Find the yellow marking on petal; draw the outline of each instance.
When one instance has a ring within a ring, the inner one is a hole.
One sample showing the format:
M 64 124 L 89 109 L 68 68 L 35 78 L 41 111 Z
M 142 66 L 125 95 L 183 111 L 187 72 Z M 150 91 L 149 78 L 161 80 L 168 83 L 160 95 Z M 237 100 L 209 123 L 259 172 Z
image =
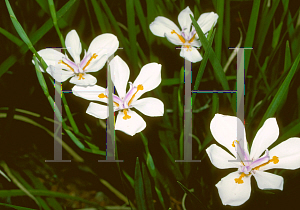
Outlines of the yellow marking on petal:
M 104 94 L 102 93 L 97 96 L 100 98 L 109 98 Z
M 100 98 L 109 98 L 104 94 L 102 93 L 97 96 Z M 119 107 L 119 104 L 113 101 L 114 104 L 118 107 Z
M 252 169 L 255 170 L 259 170 L 259 168 L 264 166 L 272 162 L 275 164 L 277 164 L 279 162 L 279 158 L 277 156 L 273 156 L 273 158 L 269 160 L 269 161 L 258 166 Z
M 174 34 L 175 33 L 178 37 L 182 43 L 185 43 L 185 39 L 180 35 L 176 32 L 174 31 L 176 30 L 172 30 L 171 33 L 172 34 Z
M 86 78 L 84 78 L 82 73 L 79 73 L 79 76 L 78 80 L 84 79 Z
M 239 178 L 235 178 L 234 181 L 235 179 L 235 183 L 241 184 L 245 182 L 241 179 L 246 176 L 244 173 L 242 173 Z
M 184 48 L 186 48 L 186 51 L 192 51 L 192 47 L 189 45 L 183 45 Z
M 129 99 L 128 105 L 130 105 L 137 92 L 140 90 L 141 90 L 145 89 L 142 87 L 144 86 L 140 84 L 140 85 L 137 86 L 137 90 L 133 95 L 130 100 Z
M 235 180 L 235 183 L 241 184 L 245 182 L 241 179 L 244 177 L 250 176 L 252 174 L 249 174 L 241 173 L 240 177 L 238 178 L 233 179 Z
M 59 64 L 63 64 L 67 66 L 74 72 L 74 69 L 66 63 L 63 61 L 61 60 L 57 63 Z
M 132 117 L 127 114 L 127 109 L 124 109 L 123 111 L 124 115 L 123 119 L 126 120 L 131 118 Z
M 95 52 L 92 56 L 83 68 L 84 71 L 86 67 L 90 64 L 91 60 L 96 58 L 98 56 Z
M 234 140 L 232 144 L 233 147 L 235 147 L 235 146 L 234 142 L 239 143 L 239 141 L 235 140 Z
M 188 42 L 191 43 L 195 38 L 196 32 L 193 36 Z

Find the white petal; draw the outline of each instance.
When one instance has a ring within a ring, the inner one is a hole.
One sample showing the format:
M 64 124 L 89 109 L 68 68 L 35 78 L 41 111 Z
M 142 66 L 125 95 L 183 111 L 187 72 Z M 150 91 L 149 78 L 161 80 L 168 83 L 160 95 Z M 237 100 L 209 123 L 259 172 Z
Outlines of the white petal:
M 268 118 L 263 125 L 259 130 L 256 135 L 253 141 L 250 154 L 250 159 L 255 159 L 259 158 L 264 151 L 271 145 L 275 142 L 279 135 L 279 128 L 278 126 L 275 118 Z
M 143 90 L 138 91 L 135 96 L 134 100 L 136 100 L 144 93 L 148 91 L 152 90 L 158 86 L 161 82 L 161 64 L 155 63 L 150 63 L 143 66 L 139 74 L 133 84 L 133 86 L 143 85 Z
M 84 86 L 95 85 L 97 81 L 97 79 L 93 76 L 89 74 L 84 74 L 83 77 L 85 79 L 80 78 L 79 76 L 75 76 L 71 78 L 70 83 L 77 85 Z
M 91 102 L 88 107 L 86 111 L 86 113 L 100 119 L 106 119 L 108 116 L 108 106 L 103 105 Z
M 53 49 L 43 49 L 39 51 L 38 50 L 38 54 L 44 59 L 45 63 L 49 66 L 49 65 L 53 65 L 53 66 L 57 65 L 60 60 L 65 57 L 65 55 L 58 51 Z M 40 66 L 41 71 L 44 72 L 44 71 Z M 33 64 L 35 64 L 34 61 L 35 60 L 32 60 Z
M 108 33 L 106 33 L 101 35 L 100 35 L 95 38 L 94 38 L 89 47 L 88 52 L 89 53 L 93 54 L 94 53 L 98 54 L 99 52 L 100 51 L 104 49 L 108 56 L 108 57 L 115 53 L 119 46 L 119 42 L 116 36 L 112 34 Z
M 106 103 L 108 103 L 108 99 L 106 98 L 98 98 L 99 94 L 104 93 L 105 93 L 105 88 L 102 87 L 97 85 L 89 86 L 85 86 L 87 87 L 75 85 L 72 89 L 73 94 L 79 97 L 83 98 L 87 100 L 96 101 L 100 101 Z
M 168 40 L 170 42 L 174 44 L 175 45 L 183 45 L 185 42 L 184 38 L 179 34 L 181 33 L 173 33 L 169 32 L 171 33 L 165 33 L 164 35 Z M 180 37 L 182 38 L 179 38 Z
M 80 56 L 82 49 L 80 40 L 78 35 L 76 31 L 75 30 L 71 30 L 67 35 L 66 37 L 65 44 L 67 48 L 68 51 L 73 58 L 76 64 L 79 64 L 80 62 Z
M 164 112 L 164 105 L 162 101 L 156 98 L 148 97 L 146 98 L 140 99 L 132 103 L 132 106 L 144 114 L 148 116 L 163 116 Z
M 193 47 L 187 48 L 186 48 L 182 46 L 182 48 L 180 52 L 180 56 L 194 63 L 197 62 L 201 61 L 202 59 L 202 57 L 197 49 Z
M 129 110 L 128 109 L 127 114 L 132 118 L 126 120 L 122 117 L 126 116 L 124 115 L 124 111 L 119 111 L 116 122 L 115 127 L 116 130 L 118 130 L 122 131 L 127 134 L 131 136 L 135 135 L 136 133 L 140 132 L 145 129 L 146 125 L 146 123 L 140 115 L 139 116 L 136 112 Z
M 119 56 L 115 56 L 110 62 L 109 64 L 111 73 L 111 76 L 112 80 L 120 98 L 124 98 L 126 94 L 126 87 L 128 82 L 130 71 L 128 66 L 125 62 L 125 61 L 120 58 Z
M 278 175 L 266 172 L 260 171 L 255 171 L 255 173 L 253 175 L 255 178 L 257 182 L 258 187 L 263 190 L 266 189 L 276 189 L 283 190 L 283 186 L 284 182 L 283 177 L 282 177 Z
M 160 16 L 157 16 L 154 21 L 149 26 L 152 33 L 157 36 L 164 37 L 165 35 L 163 34 L 171 34 L 171 31 L 175 30 L 175 33 L 176 31 L 179 35 L 180 31 L 178 27 L 177 27 L 175 23 L 168 19 L 164 17 Z
M 50 65 L 46 70 L 55 80 L 59 82 L 63 82 L 67 80 L 69 78 L 75 75 L 74 74 L 71 70 L 63 70 L 57 66 L 60 66 L 58 65 L 54 66 Z
M 220 114 L 215 114 L 215 115 L 211 122 L 210 127 L 211 132 L 216 141 L 225 147 L 235 156 L 236 156 L 236 152 L 235 147 L 231 146 L 235 140 L 241 141 L 237 139 L 237 124 L 238 122 L 241 127 L 244 126 L 240 119 L 236 117 L 232 116 L 228 116 Z M 244 148 L 248 154 L 246 137 L 245 128 L 244 130 Z
M 198 48 L 202 46 L 201 42 L 196 38 L 191 42 L 190 41 L 190 45 Z
M 194 16 L 192 12 L 189 7 L 188 5 L 185 9 L 180 12 L 178 17 L 178 21 L 180 25 L 183 30 L 186 28 L 188 29 L 189 32 L 192 22 L 190 17 L 190 13 L 193 17 Z
M 239 178 L 240 175 L 239 172 L 233 172 L 224 177 L 215 185 L 218 189 L 219 195 L 222 201 L 223 205 L 239 206 L 246 202 L 249 199 L 251 191 L 251 186 L 250 182 L 251 176 L 241 178 L 245 182 L 240 184 L 239 184 L 235 182 L 235 178 Z
M 294 137 L 293 137 L 281 143 L 273 148 L 269 151 L 270 158 L 274 158 L 272 157 L 274 156 L 278 157 L 279 161 L 276 165 L 273 162 L 266 165 L 260 168 L 260 170 L 266 170 L 274 168 L 292 169 L 296 169 L 300 168 L 300 138 Z
M 231 155 L 220 147 L 215 144 L 213 144 L 207 148 L 206 151 L 210 160 L 214 166 L 220 169 L 234 168 L 238 168 L 240 165 L 240 163 L 236 162 L 231 162 L 236 160 L 236 158 Z
M 199 18 L 197 21 L 198 24 L 201 28 L 204 34 L 205 34 L 213 27 L 211 26 L 215 26 L 217 22 L 218 16 L 216 13 L 212 12 L 208 13 L 203 13 Z
M 108 55 L 98 55 L 96 59 L 92 59 L 88 66 L 85 68 L 85 72 L 96 72 L 103 68 L 103 66 L 104 66 L 106 62 L 108 57 L 106 56 Z M 99 57 L 100 56 L 102 57 Z

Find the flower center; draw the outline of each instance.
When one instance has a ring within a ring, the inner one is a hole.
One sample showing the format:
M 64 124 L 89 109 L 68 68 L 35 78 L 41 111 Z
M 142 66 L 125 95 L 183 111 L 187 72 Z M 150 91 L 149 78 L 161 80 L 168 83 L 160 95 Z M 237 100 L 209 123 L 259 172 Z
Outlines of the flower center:
M 79 76 L 78 79 L 78 80 L 85 79 L 83 76 L 85 70 L 92 60 L 93 59 L 97 58 L 98 55 L 95 53 L 91 56 L 85 56 L 83 60 L 79 63 L 81 64 L 76 64 L 72 61 L 66 58 L 64 58 L 57 63 L 65 65 L 72 70 L 74 74 Z
M 246 176 L 250 176 L 253 172 L 254 173 L 256 172 L 253 170 L 258 170 L 262 167 L 272 162 L 275 164 L 276 164 L 279 162 L 279 158 L 277 156 L 273 156 L 272 159 L 270 159 L 268 150 L 266 150 L 265 155 L 253 161 L 249 164 L 249 163 L 245 165 L 242 161 L 241 163 L 244 165 L 239 168 L 239 172 L 241 172 L 241 174 L 239 178 L 236 178 L 234 179 L 236 183 L 241 184 L 245 182 L 241 179 Z M 232 145 L 234 147 L 239 146 L 240 150 L 241 149 L 242 153 L 246 159 L 248 158 L 244 155 L 247 154 L 243 151 L 239 145 L 239 142 L 235 140 Z
M 183 47 L 186 48 L 186 51 L 192 51 L 192 48 L 190 44 L 195 39 L 196 33 L 197 32 L 193 31 L 190 33 L 186 35 L 184 31 L 183 30 L 182 35 L 180 35 L 176 32 L 174 31 L 176 30 L 172 30 L 171 33 L 172 34 L 174 34 L 175 33 L 183 44 L 184 44 Z M 191 38 L 189 37 L 192 36 Z
M 142 84 L 141 86 L 141 84 L 136 87 L 132 87 L 128 92 L 124 98 L 119 98 L 118 96 L 114 95 L 113 96 L 113 102 L 114 104 L 117 108 L 117 110 L 123 110 L 124 115 L 123 118 L 125 120 L 132 118 L 130 117 L 132 116 L 128 115 L 128 109 L 130 108 L 130 104 L 131 104 L 134 98 L 138 92 L 139 91 L 144 89 Z M 106 94 L 102 93 L 97 96 L 100 98 L 108 98 Z M 128 100 L 129 98 L 129 102 Z

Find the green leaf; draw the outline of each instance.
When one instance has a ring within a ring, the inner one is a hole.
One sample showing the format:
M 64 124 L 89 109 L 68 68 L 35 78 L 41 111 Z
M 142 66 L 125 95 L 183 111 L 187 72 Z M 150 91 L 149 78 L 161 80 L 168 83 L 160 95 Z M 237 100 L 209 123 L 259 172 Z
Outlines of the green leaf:
M 218 20 L 216 36 L 215 43 L 215 47 L 217 59 L 221 61 L 222 42 L 223 34 L 224 10 L 224 0 L 218 0 L 217 3 L 217 8 L 216 13 L 217 13 L 219 17 Z
M 2 34 L 7 38 L 17 45 L 19 47 L 23 44 L 22 40 L 21 40 L 17 37 L 10 33 L 4 29 L 0 27 L 0 33 Z
M 71 139 L 79 148 L 83 150 L 85 147 L 80 141 L 70 130 L 66 129 L 64 129 L 65 131 Z
M 246 36 L 245 41 L 245 47 L 253 47 L 253 43 L 255 35 L 256 28 L 259 12 L 260 4 L 260 0 L 254 0 L 253 3 L 250 19 Z M 250 59 L 251 51 L 252 50 L 246 50 L 245 52 L 245 56 L 244 60 L 245 64 L 245 77 L 247 74 L 247 72 Z
M 214 70 L 214 72 L 217 78 L 221 84 L 224 90 L 229 90 L 229 87 L 228 82 L 226 79 L 225 74 L 219 60 L 218 59 L 215 53 L 209 44 L 209 43 L 201 28 L 200 27 L 197 22 L 192 15 L 190 15 L 192 22 L 195 28 L 201 42 L 204 48 L 204 50 L 209 52 L 209 60 L 210 60 Z M 230 94 L 226 93 L 228 99 L 230 102 Z
M 129 38 L 130 52 L 130 56 L 132 64 L 134 68 L 136 75 L 138 74 L 138 65 L 137 67 L 138 61 L 137 49 L 136 42 L 137 42 L 136 37 L 135 19 L 134 0 L 126 0 L 126 5 L 127 19 Z
M 13 24 L 17 32 L 23 41 L 25 42 L 29 49 L 33 51 L 33 53 L 36 53 L 36 51 L 35 51 L 31 42 L 26 33 L 19 22 L 18 21 L 14 13 L 8 0 L 5 0 L 5 2 Z
M 8 204 L 0 203 L 0 206 L 4 206 L 12 208 L 18 210 L 34 210 L 34 209 L 22 207 Z
M 142 175 L 144 183 L 145 195 L 145 200 L 147 204 L 147 210 L 154 210 L 154 206 L 152 194 L 152 189 L 151 189 L 152 187 L 149 177 L 147 169 L 144 163 L 144 162 L 141 163 L 142 167 Z
M 286 43 L 285 58 L 284 67 L 284 71 L 287 71 L 290 67 L 292 62 L 291 60 L 291 56 L 289 44 L 289 43 L 288 39 Z
M 195 83 L 193 89 L 194 90 L 198 90 L 200 84 L 204 71 L 205 68 L 207 63 L 210 52 L 211 51 L 206 51 L 200 65 L 196 78 Z M 214 40 L 215 30 L 213 30 L 213 33 L 210 38 L 209 41 L 209 46 L 212 46 L 213 38 Z M 196 95 L 198 93 L 193 93 L 192 96 L 192 106 L 193 106 L 195 101 Z M 210 34 L 212 31 L 212 30 L 209 32 Z
M 146 40 L 148 43 L 148 25 L 146 21 L 146 18 L 143 12 L 142 6 L 141 5 L 140 0 L 134 0 L 135 8 L 136 8 L 137 16 L 139 20 L 140 24 L 142 28 L 143 33 Z
M 273 35 L 272 44 L 273 49 L 275 49 L 279 41 L 280 36 L 283 23 L 284 22 L 280 22 L 276 29 L 273 31 Z
M 144 191 L 144 186 L 143 179 L 140 167 L 140 165 L 138 157 L 137 157 L 136 161 L 135 172 L 134 187 L 135 191 L 135 195 L 138 209 L 143 209 L 147 210 L 146 205 L 146 203 Z
M 106 23 L 104 20 L 104 14 L 99 5 L 97 1 L 95 0 L 91 0 L 92 6 L 93 4 L 94 12 L 95 13 L 98 23 L 98 24 L 100 28 L 102 33 L 104 33 L 108 32 L 107 28 Z
M 117 21 L 116 21 L 115 17 L 111 11 L 105 0 L 100 0 L 109 19 L 112 25 L 116 31 L 118 38 L 120 41 L 122 45 L 121 45 L 125 51 L 129 58 L 130 56 L 131 58 L 130 53 L 130 48 L 126 43 L 126 39 L 121 30 L 119 26 Z
M 43 74 L 40 69 L 39 66 L 37 59 L 35 55 L 33 55 L 33 59 L 35 64 L 35 68 L 38 80 L 44 92 L 44 94 L 48 96 L 49 94 L 48 88 L 45 80 L 43 76 Z
M 285 96 L 287 94 L 290 83 L 297 69 L 299 61 L 300 61 L 300 55 L 299 53 L 293 64 L 288 74 L 278 90 L 272 101 L 264 115 L 258 127 L 260 128 L 268 117 L 273 117 L 278 108 L 280 104 L 280 102 Z
M 196 196 L 182 184 L 178 181 L 177 182 L 184 191 L 188 196 L 191 200 L 191 201 L 193 204 L 193 206 L 198 208 L 199 209 L 204 210 L 208 210 L 208 208 L 196 197 L 198 196 Z

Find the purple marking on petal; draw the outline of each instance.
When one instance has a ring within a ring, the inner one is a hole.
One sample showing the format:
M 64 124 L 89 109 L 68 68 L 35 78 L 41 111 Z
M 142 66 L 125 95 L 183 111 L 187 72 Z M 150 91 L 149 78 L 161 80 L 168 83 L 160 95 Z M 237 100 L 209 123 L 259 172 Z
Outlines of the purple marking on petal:
M 181 34 L 181 35 L 186 41 L 186 37 L 184 31 L 182 31 Z
M 113 101 L 117 103 L 121 106 L 123 103 L 123 102 L 118 96 L 114 95 L 113 96 Z
M 66 58 L 63 58 L 62 61 L 68 65 L 72 68 L 73 68 L 74 72 L 75 73 L 79 73 L 78 70 L 78 68 L 76 64 L 72 61 Z
M 87 54 L 80 63 L 80 67 L 83 68 L 87 63 L 90 59 L 91 58 L 91 54 Z
M 254 168 L 267 162 L 270 160 L 269 154 L 268 150 L 266 150 L 265 155 L 263 157 L 259 158 L 258 159 L 254 161 L 250 164 L 251 168 Z
M 130 89 L 126 95 L 124 99 L 124 103 L 128 104 L 128 103 L 134 94 L 137 90 L 137 87 L 134 87 Z
M 252 168 L 249 166 L 242 166 L 237 170 L 240 170 L 238 171 L 242 173 L 249 174 L 251 172 Z
M 239 152 L 240 150 L 241 152 L 242 157 L 240 157 L 241 161 L 245 162 L 243 161 L 245 160 L 246 165 L 249 166 L 250 164 L 249 160 L 250 160 L 249 156 L 248 155 L 243 148 L 241 148 L 240 144 L 235 141 L 234 142 L 236 151 L 238 154 L 238 150 L 239 148 Z M 238 148 L 237 150 L 237 146 Z

